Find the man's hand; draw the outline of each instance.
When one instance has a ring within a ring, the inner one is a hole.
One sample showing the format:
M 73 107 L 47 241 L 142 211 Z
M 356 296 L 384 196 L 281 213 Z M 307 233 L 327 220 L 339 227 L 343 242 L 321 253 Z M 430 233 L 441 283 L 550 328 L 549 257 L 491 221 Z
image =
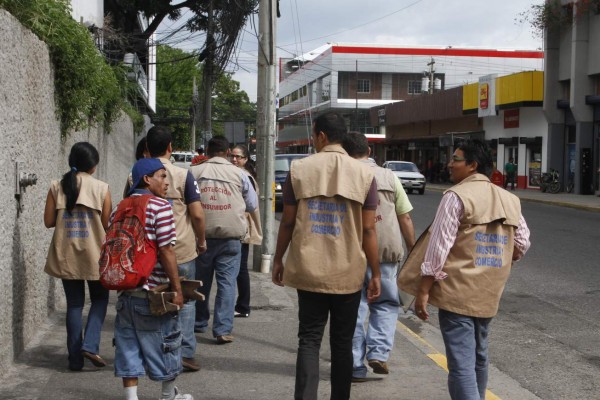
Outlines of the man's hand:
M 202 244 L 198 241 L 197 240 L 196 247 L 196 248 L 198 255 L 205 253 L 207 250 L 207 244 L 205 240 Z
M 372 277 L 369 281 L 368 287 L 367 290 L 367 299 L 369 303 L 370 303 L 375 300 L 380 296 L 381 292 L 381 278 L 379 277 Z
M 180 310 L 182 309 L 183 305 L 183 296 L 181 290 L 176 292 L 174 293 L 176 293 L 174 299 L 173 297 L 172 303 L 178 306 Z
M 275 259 L 273 263 L 272 278 L 272 282 L 277 285 L 282 287 L 284 286 L 283 281 L 283 276 L 284 268 L 282 260 L 279 260 Z
M 429 315 L 427 309 L 427 305 L 429 297 L 429 292 L 422 292 L 420 290 L 415 299 L 415 313 L 417 317 L 426 322 L 429 318 Z

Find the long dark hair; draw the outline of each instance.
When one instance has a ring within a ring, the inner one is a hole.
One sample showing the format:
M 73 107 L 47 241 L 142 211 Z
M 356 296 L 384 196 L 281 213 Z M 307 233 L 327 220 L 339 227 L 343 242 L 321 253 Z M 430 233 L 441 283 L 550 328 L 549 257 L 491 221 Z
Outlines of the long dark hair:
M 252 177 L 256 179 L 256 169 L 254 161 L 249 157 L 249 151 L 247 146 L 243 144 L 238 144 L 234 146 L 234 149 L 239 149 L 242 153 L 242 154 L 246 159 L 247 161 L 245 165 L 244 164 L 244 169 L 252 175 Z
M 61 186 L 67 199 L 66 208 L 70 213 L 75 206 L 79 193 L 79 189 L 77 183 L 77 172 L 90 172 L 99 162 L 99 154 L 96 148 L 91 144 L 87 142 L 78 142 L 73 145 L 70 151 L 68 162 L 71 169 L 63 175 L 61 182 Z

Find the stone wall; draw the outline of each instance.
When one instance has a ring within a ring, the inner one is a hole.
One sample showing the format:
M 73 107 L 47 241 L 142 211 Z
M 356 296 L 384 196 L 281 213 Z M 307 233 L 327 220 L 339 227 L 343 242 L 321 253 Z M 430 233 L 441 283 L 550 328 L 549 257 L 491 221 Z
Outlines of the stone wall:
M 43 212 L 50 181 L 61 177 L 68 169 L 68 155 L 73 142 L 89 141 L 99 149 L 100 160 L 95 177 L 109 183 L 114 204 L 120 199 L 126 177 L 134 159 L 134 145 L 137 141 L 130 119 L 125 116 L 113 125 L 111 134 L 105 134 L 102 129 L 91 129 L 71 134 L 62 141 L 55 111 L 53 73 L 47 46 L 4 10 L 0 9 L 0 102 L 0 130 L 2 147 L 0 154 L 0 200 L 3 210 L 0 214 L 0 336 L 0 376 L 38 332 L 38 327 L 46 321 L 51 312 L 64 309 L 64 297 L 61 281 L 50 277 L 43 272 L 47 250 L 53 230 L 43 226 Z M 28 187 L 22 197 L 22 211 L 18 210 L 15 194 L 15 162 L 21 162 L 22 170 L 37 175 L 37 184 Z

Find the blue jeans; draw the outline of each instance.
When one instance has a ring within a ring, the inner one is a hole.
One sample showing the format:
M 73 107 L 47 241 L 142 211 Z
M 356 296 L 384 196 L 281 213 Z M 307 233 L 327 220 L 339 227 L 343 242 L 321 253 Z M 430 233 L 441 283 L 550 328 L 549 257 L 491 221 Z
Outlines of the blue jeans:
M 365 358 L 371 360 L 387 361 L 393 346 L 397 320 L 400 306 L 396 278 L 398 269 L 396 263 L 381 263 L 381 295 L 376 301 L 368 304 L 366 294 L 368 285 L 372 272 L 368 266 L 364 282 L 353 341 L 353 377 L 366 377 L 367 369 L 364 363 Z M 365 332 L 365 322 L 367 318 L 367 313 L 369 313 L 367 330 Z
M 85 302 L 85 280 L 69 280 L 63 279 L 62 281 L 67 303 L 66 325 L 69 368 L 73 370 L 79 370 L 83 368 L 84 360 L 81 352 L 84 351 L 94 354 L 98 354 L 99 350 L 102 327 L 106 314 L 109 297 L 109 291 L 102 286 L 99 281 L 87 281 L 91 304 L 85 329 L 85 333 L 82 337 L 83 319 L 82 315 Z
M 196 258 L 196 279 L 202 281 L 203 285 L 199 290 L 205 297 L 205 301 L 199 303 L 196 308 L 195 329 L 200 330 L 207 329 L 210 316 L 209 307 L 209 300 L 213 277 L 216 276 L 217 288 L 217 293 L 215 298 L 213 327 L 212 331 L 214 337 L 232 334 L 236 289 L 236 279 L 239 273 L 241 253 L 241 243 L 239 239 L 207 239 L 207 251 Z
M 330 324 L 331 376 L 331 400 L 346 400 L 350 398 L 352 371 L 352 339 L 361 293 L 360 291 L 349 294 L 337 294 L 321 293 L 298 290 L 298 308 L 299 323 L 298 336 L 299 340 L 296 367 L 295 391 L 294 398 L 298 400 L 317 400 L 319 377 L 319 353 L 324 330 L 329 316 Z
M 492 318 L 477 318 L 454 313 L 440 309 L 439 314 L 440 329 L 444 340 L 449 371 L 448 382 L 448 387 L 450 395 L 453 400 L 484 400 L 488 377 L 488 328 Z
M 194 331 L 196 300 L 185 302 L 183 307 L 179 312 L 179 318 L 181 326 L 182 338 L 182 357 L 187 358 L 194 358 L 196 347 L 196 339 Z M 188 279 L 195 280 L 196 270 L 195 258 L 194 260 L 178 265 L 179 276 Z
M 157 381 L 167 381 L 175 379 L 182 371 L 181 348 L 182 337 L 177 313 L 170 313 L 160 316 L 151 315 L 147 298 L 132 297 L 124 293 L 119 296 L 116 306 L 117 314 L 115 321 L 114 341 L 115 345 L 115 376 L 123 378 L 134 378 L 144 376 L 147 372 L 150 379 Z

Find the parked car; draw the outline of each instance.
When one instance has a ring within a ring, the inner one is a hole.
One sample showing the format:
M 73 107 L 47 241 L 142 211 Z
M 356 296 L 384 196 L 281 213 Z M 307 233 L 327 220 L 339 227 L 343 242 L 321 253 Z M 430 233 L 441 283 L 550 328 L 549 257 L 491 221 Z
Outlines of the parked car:
M 195 153 L 191 152 L 185 152 L 175 151 L 177 152 L 173 152 L 170 159 L 173 164 L 174 165 L 185 168 L 189 168 L 192 160 L 195 155 Z
M 403 161 L 387 161 L 381 166 L 392 170 L 396 176 L 400 179 L 404 189 L 409 194 L 413 192 L 413 190 L 417 190 L 420 195 L 424 194 L 426 185 L 426 180 L 414 163 Z
M 293 160 L 300 159 L 308 156 L 310 154 L 276 154 L 275 157 L 274 172 L 275 170 L 275 205 L 276 211 L 280 211 L 283 207 L 282 187 L 288 174 L 290 169 L 290 165 Z

